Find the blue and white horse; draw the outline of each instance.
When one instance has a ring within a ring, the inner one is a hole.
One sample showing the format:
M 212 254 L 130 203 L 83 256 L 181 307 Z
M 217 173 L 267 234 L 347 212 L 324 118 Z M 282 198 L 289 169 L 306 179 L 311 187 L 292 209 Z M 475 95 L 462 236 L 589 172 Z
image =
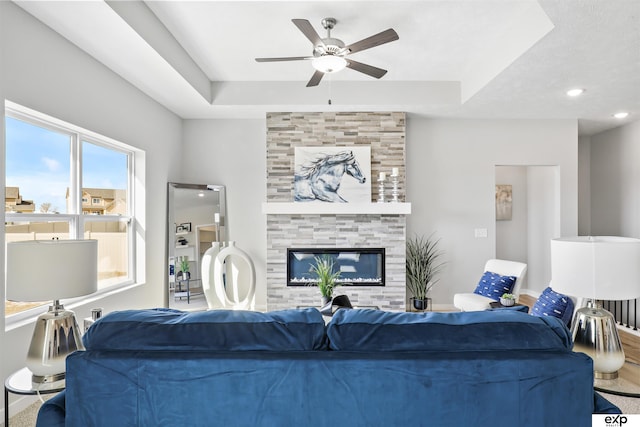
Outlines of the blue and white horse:
M 358 180 L 360 184 L 364 184 L 366 180 L 361 171 L 358 163 L 352 151 L 344 151 L 331 155 L 325 155 L 315 160 L 309 164 L 301 167 L 299 172 L 296 172 L 294 179 L 294 201 L 308 201 L 319 200 L 329 202 L 339 202 L 343 203 L 348 202 L 338 194 L 342 178 L 345 173 Z

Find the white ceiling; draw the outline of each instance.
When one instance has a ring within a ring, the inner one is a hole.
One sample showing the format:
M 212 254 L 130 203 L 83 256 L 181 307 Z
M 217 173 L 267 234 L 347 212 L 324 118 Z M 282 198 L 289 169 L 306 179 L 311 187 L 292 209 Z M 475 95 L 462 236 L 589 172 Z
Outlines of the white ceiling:
M 578 119 L 580 135 L 589 135 L 640 119 L 640 0 L 541 0 L 307 1 L 93 1 L 16 1 L 17 4 L 182 118 L 230 118 L 263 117 L 266 111 L 397 110 L 428 117 Z M 313 45 L 290 21 L 294 18 L 308 19 L 322 38 L 326 35 L 319 22 L 326 16 L 339 20 L 331 35 L 348 44 L 393 27 L 400 40 L 353 54 L 352 59 L 389 70 L 380 81 L 348 69 L 324 78 L 318 87 L 304 87 L 313 73 L 310 61 L 256 63 L 254 57 L 309 56 Z M 574 87 L 586 88 L 584 96 L 569 99 L 564 92 Z M 623 121 L 612 118 L 613 113 L 624 110 L 632 114 Z

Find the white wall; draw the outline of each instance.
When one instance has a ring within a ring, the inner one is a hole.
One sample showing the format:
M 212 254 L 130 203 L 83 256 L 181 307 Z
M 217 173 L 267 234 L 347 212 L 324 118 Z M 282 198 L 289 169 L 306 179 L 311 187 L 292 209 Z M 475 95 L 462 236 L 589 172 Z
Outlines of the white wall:
M 591 195 L 591 226 L 590 235 L 613 235 L 640 238 L 640 120 L 626 125 L 591 137 L 591 173 L 590 177 Z
M 578 210 L 579 214 L 578 219 L 578 235 L 584 236 L 591 234 L 591 186 L 590 182 L 591 144 L 591 137 L 579 137 L 578 146 L 579 177 L 578 188 Z
M 103 307 L 106 312 L 118 309 L 151 307 L 164 305 L 164 262 L 166 227 L 165 220 L 166 182 L 176 180 L 180 156 L 181 120 L 22 10 L 10 2 L 0 2 L 1 86 L 0 98 L 9 100 L 115 139 L 146 151 L 147 168 L 142 170 L 146 185 L 146 214 L 140 224 L 141 240 L 146 248 L 146 282 L 132 289 L 93 301 L 73 308 L 79 318 L 88 317 L 92 307 Z M 5 331 L 4 308 L 0 312 L 0 374 L 3 378 L 24 365 L 28 345 L 33 328 L 33 321 Z M 4 275 L 1 276 L 0 300 L 4 300 Z M 5 175 L 3 159 L 0 174 L 3 180 Z M 4 235 L 3 231 L 0 250 L 4 251 Z M 4 142 L 0 150 L 4 157 Z M 4 123 L 0 133 L 4 135 Z
M 512 216 L 511 220 L 504 220 L 496 221 L 496 231 L 495 235 L 496 245 L 496 257 L 500 259 L 505 259 L 527 263 L 528 222 L 527 201 L 527 167 L 519 166 L 496 166 L 495 171 L 495 185 L 512 185 Z M 526 279 L 522 286 L 526 288 Z
M 266 310 L 266 215 L 262 214 L 262 204 L 266 199 L 266 116 L 264 120 L 184 120 L 182 177 L 180 182 L 202 184 L 218 184 L 226 186 L 227 214 L 227 239 L 235 241 L 237 246 L 248 254 L 254 262 L 256 270 L 256 310 Z
M 408 232 L 428 235 L 433 231 L 439 236 L 448 262 L 441 280 L 433 292 L 434 304 L 451 304 L 455 292 L 468 292 L 474 289 L 487 259 L 496 256 L 494 190 L 496 165 L 543 165 L 558 166 L 559 173 L 561 222 L 559 228 L 561 235 L 574 235 L 577 231 L 577 122 L 573 120 L 446 120 L 409 117 L 407 129 L 407 177 L 408 201 L 413 202 L 413 211 L 408 220 Z M 474 238 L 475 228 L 487 228 L 488 238 Z
M 551 278 L 551 266 L 550 243 L 551 239 L 562 235 L 560 227 L 561 214 L 560 187 L 560 169 L 556 166 L 527 166 L 528 230 L 527 248 L 528 258 L 527 262 L 528 266 L 526 288 L 529 294 L 537 297 L 549 285 Z
M 550 280 L 550 239 L 560 235 L 559 226 L 560 219 L 559 204 L 559 183 L 558 168 L 554 166 L 500 166 L 496 167 L 496 183 L 513 184 L 513 217 L 511 221 L 496 221 L 496 258 L 507 259 L 523 262 L 528 265 L 527 273 L 522 289 L 536 298 L 548 285 Z
M 5 111 L 4 100 L 6 96 L 5 91 L 5 78 L 4 63 L 6 59 L 4 53 L 4 49 L 3 44 L 6 39 L 6 35 L 4 22 L 5 10 L 5 5 L 0 1 L 0 114 L 0 152 L 5 153 L 5 119 L 4 121 Z M 5 344 L 4 329 L 5 331 L 4 312 L 2 310 L 0 317 L 0 345 L 2 349 L 6 348 Z M 0 369 L 3 380 L 7 376 L 10 370 L 6 368 L 4 351 L 0 351 Z M 0 246 L 0 260 L 5 260 L 5 246 L 4 242 L 5 228 L 4 221 L 2 221 L 0 234 L 2 235 L 2 240 Z M 5 164 L 4 159 L 0 167 L 0 184 L 3 189 L 5 186 Z M 0 278 L 0 282 L 4 286 L 1 286 L 0 293 L 1 300 L 4 301 L 5 292 L 4 281 L 4 274 L 2 274 L 3 278 Z M 4 262 L 0 261 L 3 266 Z M 1 153 L 0 156 L 5 157 Z

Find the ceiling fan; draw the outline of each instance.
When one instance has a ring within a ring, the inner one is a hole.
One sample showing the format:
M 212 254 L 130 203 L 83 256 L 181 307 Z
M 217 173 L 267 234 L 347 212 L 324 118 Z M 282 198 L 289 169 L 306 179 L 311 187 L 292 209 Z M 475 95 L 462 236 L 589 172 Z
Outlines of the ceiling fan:
M 392 28 L 346 46 L 342 40 L 331 37 L 331 31 L 337 23 L 337 19 L 328 17 L 322 20 L 322 25 L 327 31 L 327 38 L 321 38 L 307 19 L 291 19 L 298 28 L 314 45 L 312 56 L 300 57 L 254 58 L 258 62 L 273 62 L 307 60 L 311 60 L 313 66 L 316 70 L 306 86 L 309 87 L 318 85 L 325 73 L 332 73 L 337 72 L 347 67 L 378 79 L 382 77 L 388 71 L 383 69 L 349 59 L 345 56 L 399 39 L 398 35 Z

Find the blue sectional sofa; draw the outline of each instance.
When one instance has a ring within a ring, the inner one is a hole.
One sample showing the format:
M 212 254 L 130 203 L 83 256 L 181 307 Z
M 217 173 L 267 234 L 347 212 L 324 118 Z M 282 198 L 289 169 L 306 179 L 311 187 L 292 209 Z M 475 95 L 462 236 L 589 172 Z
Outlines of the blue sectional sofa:
M 594 392 L 592 362 L 586 355 L 572 352 L 569 332 L 559 319 L 536 317 L 512 310 L 457 313 L 395 313 L 373 310 L 339 309 L 327 326 L 318 310 L 308 309 L 263 313 L 243 311 L 214 311 L 191 313 L 162 309 L 114 312 L 97 321 L 84 336 L 86 350 L 68 356 L 66 390 L 45 403 L 38 414 L 37 426 L 337 426 L 419 426 L 434 425 L 477 426 L 542 426 L 591 425 L 591 413 L 619 413 L 619 409 Z

